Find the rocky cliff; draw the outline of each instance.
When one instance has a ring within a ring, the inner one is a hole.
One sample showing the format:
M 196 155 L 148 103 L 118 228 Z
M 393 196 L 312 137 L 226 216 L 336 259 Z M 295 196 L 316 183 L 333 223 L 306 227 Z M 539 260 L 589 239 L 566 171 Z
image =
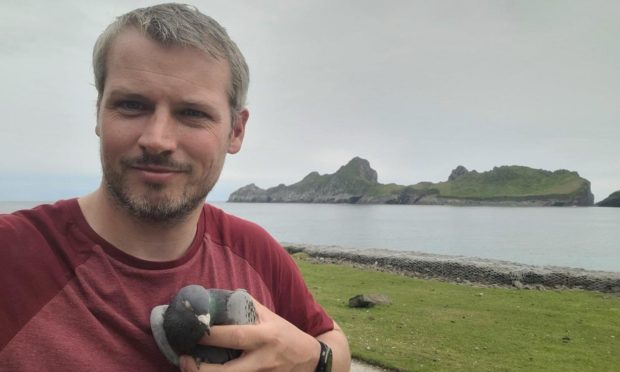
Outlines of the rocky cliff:
M 314 203 L 355 203 L 368 192 L 371 187 L 378 184 L 377 179 L 377 172 L 371 168 L 367 160 L 356 157 L 333 174 L 321 175 L 317 172 L 311 172 L 300 181 L 289 186 L 282 184 L 265 190 L 251 184 L 241 188 L 231 194 L 228 201 L 233 202 L 291 202 Z
M 611 194 L 605 199 L 597 204 L 597 206 L 608 207 L 620 207 L 620 191 L 616 191 Z
M 377 172 L 371 168 L 367 160 L 357 157 L 332 174 L 321 175 L 317 172 L 310 173 L 300 181 L 288 186 L 283 184 L 265 190 L 251 184 L 237 190 L 230 195 L 228 202 L 291 202 L 314 203 L 404 204 L 449 205 L 501 205 L 548 206 L 593 205 L 593 199 L 589 181 L 582 178 L 575 172 L 560 170 L 553 172 L 519 166 L 501 166 L 487 172 L 468 171 L 465 167 L 459 166 L 452 171 L 447 181 L 437 183 L 423 182 L 413 185 L 381 184 L 377 179 Z

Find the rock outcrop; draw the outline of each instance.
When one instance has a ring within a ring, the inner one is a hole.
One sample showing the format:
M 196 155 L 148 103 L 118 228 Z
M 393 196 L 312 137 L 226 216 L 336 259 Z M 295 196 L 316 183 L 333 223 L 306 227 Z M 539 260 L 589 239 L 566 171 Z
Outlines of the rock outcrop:
M 367 160 L 356 157 L 332 174 L 321 175 L 317 172 L 311 172 L 299 182 L 288 186 L 283 184 L 264 190 L 253 184 L 242 187 L 230 195 L 228 202 L 290 202 L 313 203 L 393 204 L 458 205 L 544 206 L 592 206 L 594 198 L 590 190 L 590 183 L 575 172 L 565 170 L 549 171 L 519 166 L 501 166 L 487 172 L 468 171 L 464 166 L 459 166 L 452 171 L 447 181 L 437 183 L 423 182 L 413 185 L 380 184 L 376 172 Z
M 605 199 L 598 203 L 597 202 L 597 206 L 606 207 L 620 207 L 620 191 L 616 191 L 611 194 Z
M 460 165 L 458 167 L 453 170 L 452 171 L 448 179 L 448 181 L 454 181 L 469 173 L 469 172 L 464 166 Z
M 317 172 L 311 172 L 300 181 L 289 186 L 281 185 L 266 190 L 259 188 L 253 184 L 241 188 L 231 194 L 228 201 L 233 202 L 289 202 L 322 203 L 356 203 L 374 186 L 379 185 L 377 181 L 377 172 L 371 168 L 367 160 L 356 157 L 333 174 L 321 175 Z

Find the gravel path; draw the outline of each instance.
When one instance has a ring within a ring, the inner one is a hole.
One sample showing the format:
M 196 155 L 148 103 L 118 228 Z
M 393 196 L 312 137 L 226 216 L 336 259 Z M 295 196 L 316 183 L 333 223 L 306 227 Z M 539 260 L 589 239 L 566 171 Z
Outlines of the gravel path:
M 370 365 L 360 361 L 354 359 L 352 362 L 350 371 L 353 372 L 372 372 L 385 371 L 387 370 L 374 366 Z

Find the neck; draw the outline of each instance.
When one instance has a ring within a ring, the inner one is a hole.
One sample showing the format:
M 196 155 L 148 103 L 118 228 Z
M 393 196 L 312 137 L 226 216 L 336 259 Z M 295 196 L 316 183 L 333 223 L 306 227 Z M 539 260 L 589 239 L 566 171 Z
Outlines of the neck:
M 202 205 L 198 207 L 183 218 L 170 223 L 166 222 L 161 223 L 145 222 L 131 215 L 111 199 L 104 187 L 100 187 L 97 191 L 78 200 L 81 209 L 88 223 L 94 231 L 117 248 L 132 256 L 142 259 L 153 261 L 169 261 L 181 257 L 187 250 L 193 241 L 201 211 Z

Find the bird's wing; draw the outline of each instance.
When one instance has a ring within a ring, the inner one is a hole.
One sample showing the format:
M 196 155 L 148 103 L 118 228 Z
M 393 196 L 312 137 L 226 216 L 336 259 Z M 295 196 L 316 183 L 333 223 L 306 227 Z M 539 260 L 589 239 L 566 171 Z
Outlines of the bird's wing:
M 229 324 L 241 324 L 239 325 L 253 324 L 257 323 L 257 318 L 255 306 L 251 297 L 245 289 L 237 289 L 229 296 L 226 308 L 227 317 L 229 320 Z
M 169 361 L 176 366 L 179 366 L 179 356 L 172 348 L 168 342 L 164 329 L 163 325 L 164 321 L 164 314 L 169 305 L 160 305 L 153 308 L 151 312 L 150 319 L 150 323 L 152 332 L 155 340 L 160 350 Z

